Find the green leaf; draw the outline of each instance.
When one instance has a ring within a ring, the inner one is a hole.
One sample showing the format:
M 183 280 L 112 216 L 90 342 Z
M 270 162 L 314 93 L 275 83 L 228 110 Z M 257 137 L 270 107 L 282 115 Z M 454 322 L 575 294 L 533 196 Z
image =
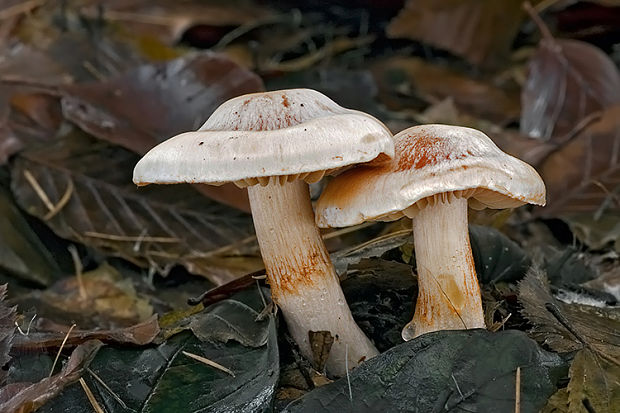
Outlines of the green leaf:
M 561 367 L 562 361 L 558 356 L 540 349 L 537 344 L 523 333 L 515 330 L 492 333 L 485 330 L 469 330 L 465 331 L 443 331 L 427 334 L 393 348 L 361 365 L 350 374 L 351 394 L 346 377 L 311 392 L 287 407 L 286 412 L 343 412 L 347 411 L 400 412 L 507 412 L 514 411 L 516 368 L 521 367 L 521 412 L 536 412 L 542 407 L 555 388 L 551 378 L 555 368 Z
M 223 318 L 230 331 L 254 328 L 259 336 L 261 331 L 267 331 L 265 344 L 255 347 L 247 347 L 234 340 L 218 341 L 219 333 L 215 331 L 212 340 L 202 342 L 190 332 L 179 333 L 155 348 L 137 349 L 108 347 L 102 350 L 89 369 L 106 384 L 108 390 L 91 374 L 86 376 L 86 381 L 101 406 L 108 412 L 204 412 L 259 412 L 269 410 L 279 377 L 279 361 L 275 318 L 271 315 L 263 322 L 255 322 L 256 311 L 263 308 L 257 289 L 250 289 L 235 296 L 230 300 L 215 304 L 204 311 Z M 78 413 L 91 408 L 80 386 L 73 386 L 41 411 L 48 412 Z M 207 358 L 231 370 L 235 376 L 195 360 L 183 354 L 183 351 Z M 242 303 L 254 310 L 237 314 L 238 306 L 227 301 Z

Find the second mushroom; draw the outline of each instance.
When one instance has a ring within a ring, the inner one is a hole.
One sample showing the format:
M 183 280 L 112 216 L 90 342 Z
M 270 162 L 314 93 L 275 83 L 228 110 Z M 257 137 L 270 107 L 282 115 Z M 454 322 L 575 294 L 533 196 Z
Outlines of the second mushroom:
M 405 341 L 435 330 L 485 328 L 480 291 L 474 266 L 468 232 L 467 206 L 477 209 L 490 208 L 512 208 L 528 203 L 545 205 L 545 186 L 538 173 L 528 164 L 503 152 L 484 133 L 469 128 L 444 125 L 423 125 L 407 129 L 394 136 L 396 152 L 392 160 L 379 159 L 341 174 L 329 183 L 317 204 L 317 224 L 322 227 L 344 227 L 370 220 L 390 221 L 405 216 L 413 218 L 413 233 L 418 276 L 418 296 L 413 319 L 401 332 Z

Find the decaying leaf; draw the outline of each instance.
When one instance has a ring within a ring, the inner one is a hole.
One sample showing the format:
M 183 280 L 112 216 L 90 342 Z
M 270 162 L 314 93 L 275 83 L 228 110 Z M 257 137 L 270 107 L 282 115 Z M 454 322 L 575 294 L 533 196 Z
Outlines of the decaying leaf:
M 164 0 L 135 0 L 131 1 L 121 0 L 108 0 L 98 8 L 92 4 L 82 9 L 82 13 L 93 18 L 99 18 L 129 27 L 143 35 L 153 36 L 168 44 L 175 44 L 184 32 L 192 26 L 205 26 L 228 27 L 249 24 L 267 17 L 271 14 L 268 9 L 254 2 L 244 0 L 231 2 L 225 1 L 216 1 L 204 2 L 193 0 L 180 0 L 172 3 Z
M 570 370 L 570 381 L 567 387 L 568 397 L 568 412 L 581 412 L 614 413 L 620 404 L 620 365 L 608 360 L 602 359 L 592 351 L 587 348 L 578 352 L 572 362 Z
M 452 96 L 457 109 L 461 112 L 490 120 L 499 124 L 506 124 L 519 118 L 520 108 L 518 90 L 513 87 L 509 87 L 505 90 L 484 80 L 478 80 L 463 74 L 454 69 L 427 62 L 419 58 L 397 56 L 379 60 L 373 65 L 372 70 L 379 89 L 379 99 L 392 110 L 402 110 L 423 109 L 429 103 L 436 103 Z
M 76 347 L 68 361 L 63 367 L 61 371 L 53 376 L 44 378 L 36 383 L 12 383 L 0 389 L 0 411 L 5 412 L 13 412 L 26 413 L 33 412 L 60 393 L 65 387 L 79 379 L 82 374 L 84 369 L 88 366 L 97 353 L 102 343 L 96 340 L 93 340 Z
M 608 246 L 612 246 L 616 252 L 620 252 L 620 203 L 614 211 L 607 211 L 603 214 L 593 213 L 585 213 L 565 215 L 562 218 L 570 227 L 573 234 L 583 243 L 593 250 L 600 250 Z M 618 200 L 620 201 L 620 185 L 614 193 L 608 194 L 610 207 Z
M 44 220 L 59 236 L 100 248 L 144 266 L 150 266 L 164 273 L 173 265 L 182 264 L 191 272 L 204 275 L 219 285 L 237 275 L 253 271 L 257 263 L 251 260 L 231 265 L 214 251 L 231 244 L 234 252 L 236 243 L 248 237 L 252 231 L 250 217 L 207 199 L 191 188 L 183 185 L 153 186 L 137 189 L 132 182 L 132 170 L 139 157 L 128 151 L 74 131 L 48 145 L 23 152 L 15 162 L 12 173 L 12 188 L 19 205 L 28 212 Z
M 62 110 L 65 116 L 92 135 L 129 149 L 139 154 L 144 154 L 155 145 L 180 132 L 198 129 L 216 108 L 225 101 L 242 94 L 260 91 L 263 87 L 259 77 L 236 64 L 223 55 L 207 52 L 185 56 L 168 62 L 139 66 L 120 76 L 104 81 L 63 86 Z
M 8 190 L 0 186 L 0 267 L 23 280 L 41 285 L 47 285 L 51 283 L 52 279 L 60 273 L 60 269 L 45 246 L 29 225 L 22 214 L 15 205 Z
M 529 64 L 529 73 L 521 94 L 522 108 L 520 124 L 521 133 L 544 140 L 561 140 L 571 133 L 587 116 L 620 103 L 620 73 L 611 59 L 598 48 L 581 41 L 545 37 L 541 41 L 538 49 Z M 582 162 L 574 165 L 584 165 Z
M 551 216 L 585 213 L 593 214 L 599 210 L 620 210 L 620 202 L 618 190 L 620 179 L 620 104 L 603 111 L 599 119 L 589 125 L 570 141 L 559 148 L 545 159 L 539 169 L 547 188 L 547 207 L 537 209 L 538 215 Z
M 522 412 L 535 412 L 541 408 L 554 389 L 551 371 L 562 364 L 558 355 L 541 350 L 535 342 L 519 331 L 511 330 L 495 333 L 480 329 L 464 331 L 440 331 L 427 334 L 393 348 L 371 359 L 355 369 L 346 377 L 312 391 L 286 408 L 286 412 L 336 412 L 351 411 L 402 412 L 406 411 L 429 412 L 495 411 L 507 412 L 513 411 L 515 402 L 515 376 L 517 367 L 521 368 L 521 388 L 520 395 Z
M 139 345 L 145 345 L 151 343 L 160 331 L 157 319 L 157 315 L 154 315 L 147 320 L 138 324 L 127 327 L 110 330 L 99 329 L 89 330 L 84 330 L 63 325 L 58 324 L 47 319 L 39 317 L 33 322 L 27 334 L 17 335 L 13 344 L 13 349 L 19 351 L 26 351 L 31 350 L 41 351 L 44 349 L 56 348 L 60 347 L 63 342 L 65 347 L 72 347 L 90 340 L 98 340 L 108 343 Z M 66 335 L 69 330 L 72 330 L 69 336 Z
M 408 38 L 428 43 L 439 48 L 446 49 L 465 58 L 475 64 L 488 66 L 507 56 L 524 16 L 521 8 L 522 0 L 507 0 L 499 2 L 492 0 L 409 0 L 399 14 L 389 25 L 387 31 L 389 38 Z
M 320 372 L 323 372 L 333 344 L 334 338 L 329 331 L 308 331 L 309 341 L 311 347 L 313 358 L 313 364 L 316 370 Z
M 569 352 L 584 349 L 594 352 L 600 359 L 620 361 L 620 337 L 617 333 L 620 329 L 620 314 L 617 310 L 592 307 L 585 305 L 562 303 L 551 296 L 547 280 L 543 272 L 532 270 L 519 284 L 519 300 L 523 307 L 523 314 L 535 327 L 530 331 L 534 337 L 556 351 L 561 352 Z
M 90 366 L 90 370 L 104 381 L 106 387 L 91 377 L 85 379 L 102 408 L 111 413 L 125 413 L 129 411 L 144 413 L 167 412 L 232 412 L 249 413 L 270 411 L 272 400 L 279 377 L 279 359 L 275 317 L 269 316 L 262 322 L 256 323 L 254 314 L 248 312 L 238 313 L 239 305 L 217 304 L 210 309 L 219 311 L 226 321 L 228 329 L 233 332 L 239 328 L 256 329 L 255 336 L 266 332 L 266 341 L 258 347 L 247 347 L 232 339 L 224 343 L 218 340 L 201 341 L 189 332 L 177 334 L 155 348 L 132 349 L 108 347 L 103 349 Z M 75 384 L 46 406 L 44 411 L 54 412 L 81 413 L 87 408 L 88 402 L 81 388 Z M 258 312 L 262 306 L 258 291 L 254 288 L 232 297 L 232 300 L 247 306 Z M 182 351 L 203 357 L 225 367 L 233 372 L 234 376 L 184 355 Z
M 22 308 L 35 308 L 39 317 L 55 320 L 71 320 L 82 328 L 115 328 L 119 326 L 129 326 L 149 319 L 153 311 L 152 307 L 148 301 L 137 296 L 133 285 L 130 279 L 123 279 L 119 272 L 111 266 L 105 263 L 98 268 L 92 271 L 82 274 L 81 279 L 84 295 L 80 287 L 80 280 L 76 277 L 65 278 L 43 291 L 34 291 L 16 298 L 15 302 Z
M 7 284 L 4 285 L 0 285 L 0 386 L 4 385 L 7 377 L 7 373 L 4 367 L 10 360 L 9 351 L 11 350 L 14 337 L 16 313 L 16 307 L 8 307 L 4 300 L 6 296 L 7 288 Z

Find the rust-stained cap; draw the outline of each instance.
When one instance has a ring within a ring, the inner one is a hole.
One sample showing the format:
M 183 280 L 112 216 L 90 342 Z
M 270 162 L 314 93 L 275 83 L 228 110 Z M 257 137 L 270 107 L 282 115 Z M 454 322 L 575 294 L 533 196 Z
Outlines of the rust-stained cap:
M 318 201 L 316 211 L 317 224 L 321 227 L 341 227 L 353 225 L 369 220 L 394 220 L 406 215 L 412 217 L 439 194 L 450 193 L 455 196 L 469 198 L 469 206 L 476 209 L 491 208 L 510 208 L 529 203 L 539 205 L 545 205 L 545 185 L 535 169 L 526 163 L 501 151 L 486 134 L 474 129 L 447 125 L 422 125 L 407 129 L 395 135 L 395 157 L 391 160 L 376 160 L 348 171 L 333 179 L 327 186 Z
M 232 181 L 241 186 L 259 184 L 266 185 L 271 178 L 281 182 L 304 178 L 309 183 L 321 179 L 325 172 L 353 164 L 370 161 L 382 153 L 393 156 L 394 150 L 391 132 L 379 121 L 366 113 L 343 108 L 319 92 L 308 89 L 291 89 L 241 96 L 222 103 L 198 131 L 184 133 L 171 138 L 155 147 L 144 156 L 135 167 L 133 181 L 139 185 L 151 183 L 196 183 L 219 184 Z

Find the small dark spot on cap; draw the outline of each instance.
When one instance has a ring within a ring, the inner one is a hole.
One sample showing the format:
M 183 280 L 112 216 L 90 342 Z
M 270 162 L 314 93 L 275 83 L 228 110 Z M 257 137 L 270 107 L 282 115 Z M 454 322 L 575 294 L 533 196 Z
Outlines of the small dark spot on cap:
M 299 105 L 302 107 L 305 105 L 302 103 Z
M 199 146 L 204 144 L 204 143 L 202 140 L 200 143 L 199 141 Z

